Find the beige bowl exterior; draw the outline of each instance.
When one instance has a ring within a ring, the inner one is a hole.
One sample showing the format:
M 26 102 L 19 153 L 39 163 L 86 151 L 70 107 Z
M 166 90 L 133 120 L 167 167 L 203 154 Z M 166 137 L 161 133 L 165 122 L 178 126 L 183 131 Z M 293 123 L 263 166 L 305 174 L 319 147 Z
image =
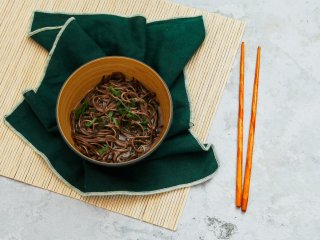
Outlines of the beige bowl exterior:
M 172 118 L 172 99 L 168 87 L 159 75 L 151 68 L 145 64 L 137 60 L 125 57 L 104 57 L 92 61 L 84 65 L 75 71 L 66 81 L 60 91 L 57 102 L 56 114 L 58 127 L 66 143 L 70 146 L 72 150 L 85 159 L 97 164 L 112 167 L 129 165 L 138 162 L 150 154 L 157 148 L 164 138 L 169 129 Z M 79 152 L 74 143 L 71 133 L 70 114 L 80 102 L 86 94 L 98 84 L 101 80 L 103 75 L 109 75 L 113 72 L 123 72 L 129 79 L 133 77 L 141 82 L 147 89 L 156 93 L 156 97 L 160 105 L 163 127 L 160 136 L 147 153 L 133 160 L 122 163 L 108 163 L 97 161 L 86 156 Z

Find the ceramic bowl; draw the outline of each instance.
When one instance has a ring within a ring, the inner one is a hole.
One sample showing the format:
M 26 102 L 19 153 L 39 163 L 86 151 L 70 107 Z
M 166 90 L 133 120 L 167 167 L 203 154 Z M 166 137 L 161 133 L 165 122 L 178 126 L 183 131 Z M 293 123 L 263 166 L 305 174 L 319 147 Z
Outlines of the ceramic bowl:
M 173 109 L 171 96 L 167 86 L 163 80 L 152 68 L 141 62 L 130 58 L 113 56 L 115 57 L 105 57 L 94 60 L 82 66 L 73 73 L 66 81 L 60 91 L 57 102 L 56 112 L 58 128 L 64 140 L 72 150 L 83 158 L 93 163 L 105 166 L 114 167 L 125 166 L 136 163 L 144 159 L 154 151 L 160 144 L 162 142 L 168 131 L 171 123 Z M 152 145 L 149 151 L 137 158 L 127 162 L 117 163 L 108 163 L 95 160 L 82 154 L 76 147 L 72 137 L 70 117 L 72 112 L 88 92 L 94 88 L 101 80 L 103 75 L 109 75 L 114 72 L 122 72 L 129 78 L 133 77 L 143 84 L 147 89 L 156 93 L 156 99 L 159 102 L 163 127 L 159 136 Z

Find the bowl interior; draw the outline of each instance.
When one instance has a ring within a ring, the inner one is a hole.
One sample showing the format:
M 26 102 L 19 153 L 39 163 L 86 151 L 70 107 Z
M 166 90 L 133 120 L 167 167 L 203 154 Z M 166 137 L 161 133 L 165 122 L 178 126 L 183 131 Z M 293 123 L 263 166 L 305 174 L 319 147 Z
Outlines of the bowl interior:
M 66 81 L 61 90 L 57 103 L 57 122 L 61 133 L 71 148 L 79 154 L 88 159 L 88 158 L 79 152 L 75 146 L 71 133 L 70 114 L 80 102 L 86 94 L 100 82 L 103 75 L 108 75 L 114 72 L 123 72 L 129 79 L 133 77 L 142 83 L 147 89 L 156 93 L 156 97 L 160 105 L 161 112 L 161 116 L 163 127 L 159 138 L 154 142 L 152 147 L 147 154 L 157 147 L 164 137 L 168 129 L 171 122 L 172 112 L 172 103 L 170 93 L 166 85 L 158 74 L 152 69 L 143 63 L 133 59 L 124 57 L 105 57 L 90 62 L 84 65 L 74 72 Z

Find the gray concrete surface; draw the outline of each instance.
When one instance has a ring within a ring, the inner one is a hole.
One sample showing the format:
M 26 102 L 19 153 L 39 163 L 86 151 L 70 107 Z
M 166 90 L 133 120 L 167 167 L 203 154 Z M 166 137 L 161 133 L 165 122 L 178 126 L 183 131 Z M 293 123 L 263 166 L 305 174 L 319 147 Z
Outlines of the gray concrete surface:
M 24 239 L 28 240 L 43 239 L 77 239 L 130 239 L 134 240 L 173 239 L 209 240 L 214 239 L 319 239 L 320 219 L 320 136 L 319 132 L 320 110 L 320 2 L 316 0 L 295 1 L 283 0 L 256 1 L 214 0 L 174 0 L 181 3 L 245 20 L 247 27 L 244 39 L 246 43 L 245 110 L 245 140 L 248 131 L 256 49 L 258 45 L 262 46 L 260 89 L 251 189 L 248 212 L 244 215 L 234 207 L 234 191 L 237 121 L 238 74 L 239 62 L 237 58 L 210 133 L 209 142 L 215 145 L 221 164 L 218 174 L 210 182 L 193 188 L 187 203 L 177 232 L 173 232 L 113 213 L 70 199 L 0 177 L 0 240 Z

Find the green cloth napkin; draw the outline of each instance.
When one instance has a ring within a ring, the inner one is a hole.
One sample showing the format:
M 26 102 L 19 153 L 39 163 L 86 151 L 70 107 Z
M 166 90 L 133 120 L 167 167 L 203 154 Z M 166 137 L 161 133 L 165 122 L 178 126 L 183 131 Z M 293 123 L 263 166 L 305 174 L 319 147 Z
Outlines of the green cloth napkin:
M 21 136 L 33 146 L 36 150 L 48 163 L 52 169 L 63 181 L 83 195 L 132 194 L 140 195 L 168 191 L 174 189 L 198 184 L 210 178 L 218 167 L 214 153 L 211 146 L 201 145 L 190 132 L 190 109 L 183 71 L 185 65 L 203 41 L 205 36 L 205 31 L 202 17 L 183 18 L 147 23 L 145 18 L 140 16 L 128 18 L 104 14 L 74 15 L 51 13 L 35 12 L 29 35 L 49 52 L 48 63 L 42 82 L 36 91 L 31 90 L 24 93 L 24 99 L 10 115 L 6 116 L 6 122 Z M 108 168 L 95 165 L 84 160 L 73 152 L 66 144 L 62 138 L 57 128 L 55 112 L 57 96 L 64 82 L 70 74 L 82 65 L 94 59 L 112 55 L 125 56 L 137 59 L 149 65 L 159 73 L 167 84 L 172 95 L 173 105 L 173 118 L 172 125 L 166 138 L 160 146 L 148 159 L 131 166 L 119 168 Z

